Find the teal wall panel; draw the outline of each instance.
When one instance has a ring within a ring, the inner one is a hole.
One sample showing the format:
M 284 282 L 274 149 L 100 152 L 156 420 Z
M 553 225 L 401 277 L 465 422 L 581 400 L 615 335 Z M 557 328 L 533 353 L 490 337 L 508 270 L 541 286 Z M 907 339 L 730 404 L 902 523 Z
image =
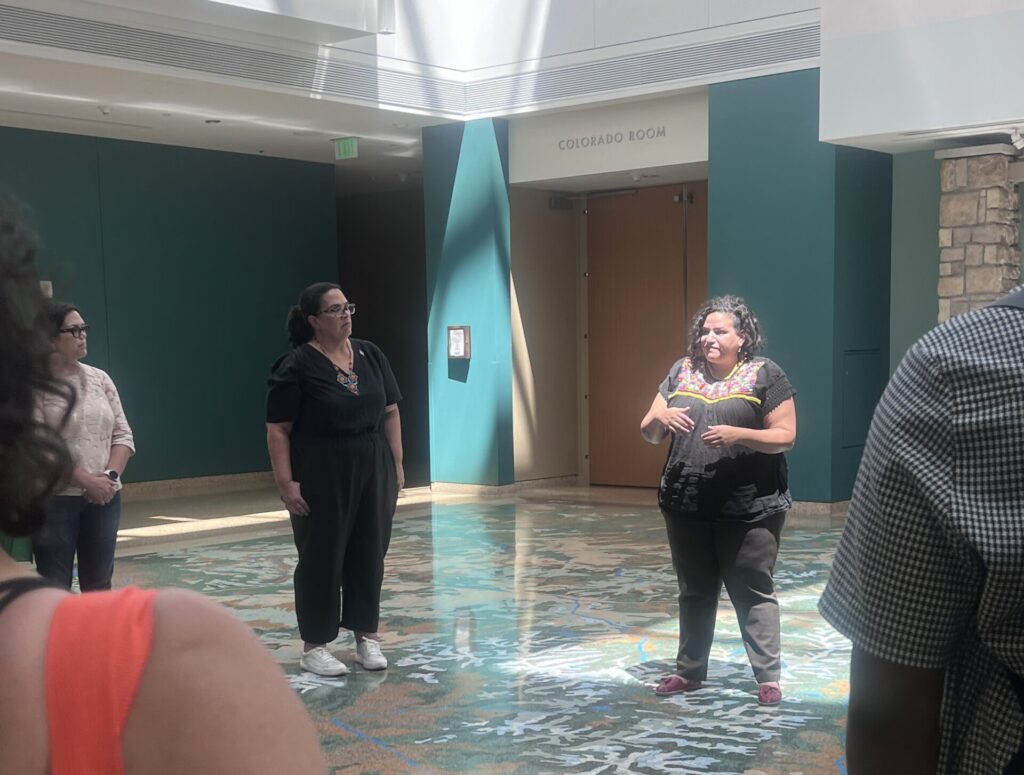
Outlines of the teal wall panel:
M 428 362 L 431 480 L 436 481 L 491 485 L 513 483 L 511 311 L 510 303 L 510 225 L 507 122 L 487 119 L 460 124 L 424 128 L 424 198 L 428 316 Z M 465 361 L 447 359 L 447 326 L 471 325 L 472 359 Z
M 263 416 L 265 382 L 271 362 L 289 347 L 284 333 L 285 315 L 307 283 L 322 280 L 337 281 L 333 168 L 323 165 L 156 145 L 100 141 L 100 160 L 104 242 L 107 268 L 112 371 L 116 373 L 142 450 L 131 474 L 140 479 L 188 477 L 215 471 L 224 474 L 268 469 Z
M 44 269 L 56 266 L 57 294 L 80 304 L 90 322 L 106 321 L 107 357 L 101 361 L 94 346 L 88 361 L 109 370 L 118 385 L 140 451 L 127 470 L 128 482 L 268 470 L 263 413 L 266 378 L 273 360 L 288 349 L 283 325 L 288 307 L 310 281 L 338 279 L 333 167 L 326 165 L 166 146 L 14 130 L 18 142 L 0 144 L 2 179 L 22 180 L 45 174 L 53 190 L 35 191 L 22 184 L 35 211 L 44 247 Z M 58 169 L 48 170 L 46 156 L 62 160 Z
M 853 148 L 836 147 L 837 166 L 835 200 L 835 263 L 836 267 L 834 356 L 835 362 L 833 433 L 832 500 L 844 500 L 851 494 L 874 408 L 888 380 L 892 187 L 892 156 Z
M 938 241 L 940 186 L 940 164 L 931 150 L 893 156 L 891 301 L 889 370 L 893 372 L 907 350 L 918 338 L 937 324 L 938 310 L 937 292 L 939 257 Z
M 41 242 L 37 260 L 41 277 L 53 281 L 55 298 L 72 301 L 79 305 L 91 328 L 89 340 L 89 363 L 105 369 L 109 362 L 101 223 L 96 138 L 62 134 L 36 132 L 0 127 L 0 193 L 12 196 L 29 209 L 29 214 Z
M 709 230 L 708 269 L 710 294 L 735 293 L 746 297 L 766 331 L 768 346 L 764 354 L 781 364 L 797 390 L 798 436 L 796 447 L 789 455 L 792 493 L 797 500 L 832 502 L 848 498 L 860 454 L 865 406 L 871 406 L 884 385 L 888 353 L 891 164 L 888 156 L 827 145 L 818 141 L 818 70 L 804 71 L 713 85 L 709 91 Z
M 818 74 L 814 69 L 790 74 L 716 84 L 709 89 L 709 194 L 708 279 L 709 295 L 736 293 L 746 298 L 765 329 L 769 345 L 764 354 L 780 364 L 797 390 L 798 438 L 796 447 L 788 455 L 793 495 L 799 500 L 831 501 L 831 472 L 835 261 L 835 186 L 836 160 L 834 147 L 818 142 Z

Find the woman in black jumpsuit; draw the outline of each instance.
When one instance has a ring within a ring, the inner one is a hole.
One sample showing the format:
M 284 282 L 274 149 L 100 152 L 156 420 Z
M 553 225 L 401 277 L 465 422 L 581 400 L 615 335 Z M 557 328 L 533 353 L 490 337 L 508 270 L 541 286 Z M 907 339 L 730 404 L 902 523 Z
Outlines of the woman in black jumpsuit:
M 400 418 L 397 404 L 402 398 L 387 359 L 375 344 L 350 337 L 355 304 L 350 304 L 338 286 L 320 282 L 307 288 L 289 314 L 288 329 L 294 349 L 276 363 L 268 384 L 267 417 L 268 447 L 279 493 L 289 512 L 299 559 L 294 576 L 296 613 L 304 648 L 300 664 L 305 670 L 330 677 L 347 673 L 347 667 L 326 648 L 342 627 L 356 633 L 356 662 L 370 670 L 386 669 L 387 661 L 380 651 L 378 631 L 380 592 L 398 492 L 404 484 Z

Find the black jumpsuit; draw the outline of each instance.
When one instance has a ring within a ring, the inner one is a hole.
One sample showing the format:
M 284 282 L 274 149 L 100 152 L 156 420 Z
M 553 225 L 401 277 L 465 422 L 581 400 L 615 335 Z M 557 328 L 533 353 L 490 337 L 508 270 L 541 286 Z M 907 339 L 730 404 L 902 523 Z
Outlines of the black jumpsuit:
M 384 433 L 385 407 L 399 402 L 402 398 L 387 358 L 372 342 L 352 338 L 353 370 L 359 381 L 355 391 L 348 385 L 351 381 L 322 353 L 306 343 L 277 361 L 268 383 L 266 420 L 270 423 L 291 422 L 290 453 L 293 477 L 310 509 L 308 516 L 290 515 L 299 560 L 294 573 L 295 603 L 300 635 L 305 642 L 317 644 L 333 642 L 341 628 L 373 634 L 378 629 L 380 594 L 398 491 L 394 458 Z

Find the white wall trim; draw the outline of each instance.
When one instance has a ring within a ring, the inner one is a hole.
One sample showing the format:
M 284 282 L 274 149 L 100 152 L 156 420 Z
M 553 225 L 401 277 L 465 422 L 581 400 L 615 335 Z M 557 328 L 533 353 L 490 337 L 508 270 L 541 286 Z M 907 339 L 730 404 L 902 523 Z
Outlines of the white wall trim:
M 202 495 L 213 495 L 273 487 L 274 479 L 271 471 L 196 477 L 191 478 L 125 483 L 122 496 L 125 503 L 166 498 Z
M 392 71 L 433 75 L 467 83 L 624 58 L 727 40 L 740 40 L 765 33 L 820 25 L 820 12 L 815 10 L 733 24 L 713 26 L 613 45 L 597 46 L 578 51 L 532 58 L 521 61 L 463 69 L 442 66 L 410 59 L 352 49 L 342 42 L 329 47 L 336 58 Z

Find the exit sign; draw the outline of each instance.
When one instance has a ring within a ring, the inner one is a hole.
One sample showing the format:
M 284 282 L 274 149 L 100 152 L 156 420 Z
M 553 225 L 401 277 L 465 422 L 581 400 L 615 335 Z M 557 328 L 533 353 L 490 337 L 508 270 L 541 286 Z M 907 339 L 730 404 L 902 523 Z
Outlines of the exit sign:
M 335 148 L 335 159 L 340 160 L 358 158 L 358 137 L 347 137 L 345 138 L 338 138 L 334 140 Z

